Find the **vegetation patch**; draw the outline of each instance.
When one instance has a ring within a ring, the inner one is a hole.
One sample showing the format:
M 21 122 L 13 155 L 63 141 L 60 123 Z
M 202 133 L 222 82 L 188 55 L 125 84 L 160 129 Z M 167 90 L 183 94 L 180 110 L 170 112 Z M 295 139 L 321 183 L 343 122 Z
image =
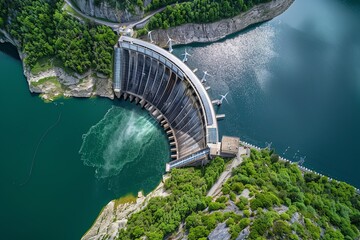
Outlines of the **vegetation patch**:
M 18 0 L 10 1 L 0 0 L 0 17 L 3 21 L 2 26 L 9 32 L 11 36 L 20 41 L 25 57 L 24 61 L 32 70 L 32 72 L 37 73 L 44 69 L 49 69 L 51 63 L 45 63 L 44 60 L 54 59 L 61 61 L 60 65 L 69 70 L 82 74 L 91 69 L 110 77 L 112 66 L 112 57 L 113 47 L 116 42 L 117 38 L 116 34 L 108 27 L 104 26 L 97 26 L 87 22 L 83 23 L 68 14 L 62 10 L 63 1 L 59 0 L 52 1 L 40 0 L 35 1 L 31 0 Z
M 44 58 L 38 60 L 31 69 L 31 73 L 35 75 L 40 74 L 38 73 L 44 72 L 52 68 L 53 66 L 52 59 L 48 57 L 44 57 Z
M 126 230 L 122 229 L 119 234 L 118 239 L 135 239 L 145 237 L 149 239 L 162 239 L 176 233 L 181 223 L 185 223 L 185 233 L 188 239 L 206 239 L 213 230 L 221 223 L 225 223 L 226 227 L 224 231 L 228 231 L 232 239 L 236 239 L 245 228 L 249 230 L 247 234 L 247 239 L 357 239 L 360 235 L 360 197 L 353 187 L 343 182 L 331 181 L 327 178 L 306 172 L 301 172 L 297 165 L 281 161 L 272 151 L 266 150 L 257 151 L 252 149 L 250 157 L 244 159 L 241 165 L 234 169 L 231 176 L 223 186 L 222 195 L 214 201 L 210 197 L 206 197 L 206 192 L 216 180 L 224 168 L 224 160 L 218 157 L 203 169 L 194 168 L 178 169 L 173 169 L 170 177 L 165 183 L 165 187 L 171 194 L 164 198 L 159 197 L 151 199 L 146 208 L 130 217 Z
M 147 29 L 151 30 L 160 28 L 165 29 L 188 23 L 208 23 L 218 21 L 222 19 L 230 18 L 248 10 L 255 5 L 266 2 L 270 2 L 272 0 L 196 0 L 192 1 L 188 1 L 170 6 L 167 6 L 165 10 L 160 13 L 154 15 L 148 22 Z M 155 0 L 150 4 L 148 5 L 147 9 L 155 9 L 177 1 L 165 0 L 166 4 L 162 1 Z
M 118 206 L 122 204 L 129 203 L 135 203 L 137 198 L 134 195 L 130 194 L 125 196 L 114 200 L 114 209 L 117 209 Z
M 60 88 L 62 88 L 62 86 L 60 82 L 59 82 L 57 77 L 45 77 L 47 78 L 43 78 L 35 82 L 36 81 L 31 82 L 31 85 L 35 87 L 39 87 L 38 86 L 51 83 L 56 86 Z
M 191 214 L 206 209 L 211 201 L 211 198 L 205 196 L 208 188 L 206 181 L 214 182 L 219 176 L 224 169 L 224 160 L 221 158 L 215 158 L 205 169 L 195 168 L 173 169 L 170 178 L 166 180 L 164 186 L 168 192 L 172 193 L 166 197 L 158 197 L 152 198 L 144 209 L 132 215 L 129 219 L 126 228 L 121 230 L 117 239 L 133 239 L 140 238 L 145 236 L 149 239 L 162 239 L 166 236 L 175 232 L 182 221 Z M 203 231 L 204 229 L 198 230 Z
M 65 90 L 63 85 L 59 82 L 58 78 L 53 76 L 54 77 L 49 77 L 43 78 L 37 81 L 30 82 L 30 85 L 34 87 L 41 87 L 44 92 L 40 94 L 40 97 L 46 102 L 51 102 L 62 97 Z

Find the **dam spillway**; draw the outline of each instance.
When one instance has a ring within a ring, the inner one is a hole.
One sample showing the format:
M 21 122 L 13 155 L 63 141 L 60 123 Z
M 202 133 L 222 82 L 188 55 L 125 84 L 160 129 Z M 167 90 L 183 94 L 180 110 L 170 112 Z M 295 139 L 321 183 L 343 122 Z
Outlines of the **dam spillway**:
M 219 141 L 218 136 L 218 129 L 216 117 L 211 101 L 204 87 L 198 78 L 185 64 L 172 54 L 161 48 L 153 44 L 140 40 L 122 36 L 119 40 L 114 49 L 114 79 L 113 86 L 115 94 L 118 98 L 122 97 L 134 101 L 147 109 L 150 113 L 163 127 L 168 136 L 171 152 L 171 158 L 177 162 L 172 167 L 179 167 L 193 164 L 208 157 L 208 149 Z

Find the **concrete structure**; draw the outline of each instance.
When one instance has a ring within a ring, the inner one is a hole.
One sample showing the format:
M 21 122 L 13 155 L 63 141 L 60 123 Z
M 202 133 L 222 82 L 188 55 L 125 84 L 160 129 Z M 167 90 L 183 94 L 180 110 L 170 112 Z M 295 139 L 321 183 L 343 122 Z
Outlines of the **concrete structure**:
M 224 157 L 234 157 L 238 154 L 239 150 L 240 143 L 240 139 L 237 137 L 223 136 L 222 139 L 221 144 L 220 155 Z
M 167 51 L 150 43 L 124 36 L 122 36 L 115 47 L 114 52 L 114 81 L 113 86 L 115 94 L 118 98 L 130 99 L 148 110 L 153 116 L 163 127 L 169 138 L 172 159 L 177 161 L 172 162 L 168 165 L 169 170 L 174 167 L 180 167 L 193 164 L 208 158 L 212 145 L 218 144 L 218 129 L 216 116 L 210 99 L 203 85 L 194 73 L 179 59 Z

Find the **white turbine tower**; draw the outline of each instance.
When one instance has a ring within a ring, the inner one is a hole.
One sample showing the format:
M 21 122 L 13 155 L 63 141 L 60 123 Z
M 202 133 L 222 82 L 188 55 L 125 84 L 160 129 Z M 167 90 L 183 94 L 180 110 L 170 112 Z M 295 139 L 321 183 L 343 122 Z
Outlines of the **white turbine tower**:
M 186 48 L 184 54 L 182 54 L 184 57 L 182 61 L 184 62 L 184 63 L 188 61 L 188 60 L 187 56 L 191 56 L 186 50 Z
M 305 162 L 306 156 L 304 157 L 300 157 L 300 160 L 298 162 L 299 165 L 301 165 Z
M 272 143 L 273 142 L 266 142 L 265 145 L 266 143 L 266 147 L 265 148 L 269 150 L 271 149 Z
M 223 100 L 226 100 L 227 103 L 229 103 L 226 97 L 227 96 L 229 92 L 228 91 L 225 95 L 221 95 L 220 94 L 221 98 L 222 99 L 218 100 L 217 105 L 221 105 L 223 102 Z
M 204 73 L 204 74 L 201 80 L 202 84 L 204 82 L 206 82 L 206 76 L 208 76 L 212 77 L 212 75 L 208 74 L 208 72 L 207 71 L 203 71 Z
M 169 52 L 172 53 L 173 50 L 172 45 L 173 39 L 170 38 L 168 34 L 168 39 L 167 43 L 169 48 Z
M 151 43 L 154 43 L 154 41 L 153 41 L 151 33 L 153 31 L 149 31 L 148 33 L 148 37 Z

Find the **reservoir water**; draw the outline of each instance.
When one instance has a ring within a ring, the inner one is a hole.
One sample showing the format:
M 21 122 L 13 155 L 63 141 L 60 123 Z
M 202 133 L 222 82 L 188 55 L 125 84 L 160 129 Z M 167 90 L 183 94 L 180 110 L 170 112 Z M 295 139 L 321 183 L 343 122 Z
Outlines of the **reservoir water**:
M 297 0 L 285 13 L 270 21 L 211 44 L 196 44 L 176 48 L 175 52 L 180 58 L 185 48 L 191 55 L 187 64 L 193 68 L 198 68 L 197 76 L 203 77 L 202 71 L 207 71 L 214 76 L 207 78 L 207 84 L 212 88 L 208 91 L 214 100 L 229 91 L 227 98 L 229 103 L 225 103 L 216 112 L 226 114 L 226 119 L 219 122 L 220 133 L 224 135 L 239 136 L 243 140 L 262 147 L 272 142 L 272 146 L 280 154 L 291 160 L 297 161 L 305 157 L 304 166 L 338 179 L 360 187 L 360 159 L 358 155 L 360 130 L 360 33 L 357 26 L 360 21 L 360 2 L 353 0 Z
M 292 160 L 306 156 L 305 165 L 317 171 L 360 187 L 359 169 L 360 165 L 357 153 L 360 116 L 360 35 L 358 28 L 360 17 L 360 2 L 347 0 L 297 0 L 284 15 L 213 44 L 194 44 L 186 47 L 190 55 L 188 66 L 200 69 L 197 73 L 202 78 L 201 70 L 207 70 L 214 77 L 208 77 L 207 84 L 211 85 L 210 95 L 214 98 L 229 91 L 228 100 L 216 111 L 226 114 L 226 119 L 219 122 L 220 134 L 240 136 L 242 140 L 261 146 L 268 142 L 281 154 Z M 0 204 L 2 208 L 0 219 L 1 239 L 79 239 L 92 224 L 102 207 L 110 200 L 130 192 L 136 194 L 138 190 L 150 191 L 158 184 L 164 171 L 164 164 L 169 155 L 167 142 L 163 132 L 146 112 L 127 102 L 112 101 L 105 99 L 64 99 L 48 104 L 29 92 L 16 51 L 10 45 L 0 44 L 0 71 L 3 90 L 0 99 L 1 115 L 0 122 L 1 146 L 0 189 L 1 193 Z M 184 46 L 175 48 L 174 53 L 179 56 L 185 50 Z

